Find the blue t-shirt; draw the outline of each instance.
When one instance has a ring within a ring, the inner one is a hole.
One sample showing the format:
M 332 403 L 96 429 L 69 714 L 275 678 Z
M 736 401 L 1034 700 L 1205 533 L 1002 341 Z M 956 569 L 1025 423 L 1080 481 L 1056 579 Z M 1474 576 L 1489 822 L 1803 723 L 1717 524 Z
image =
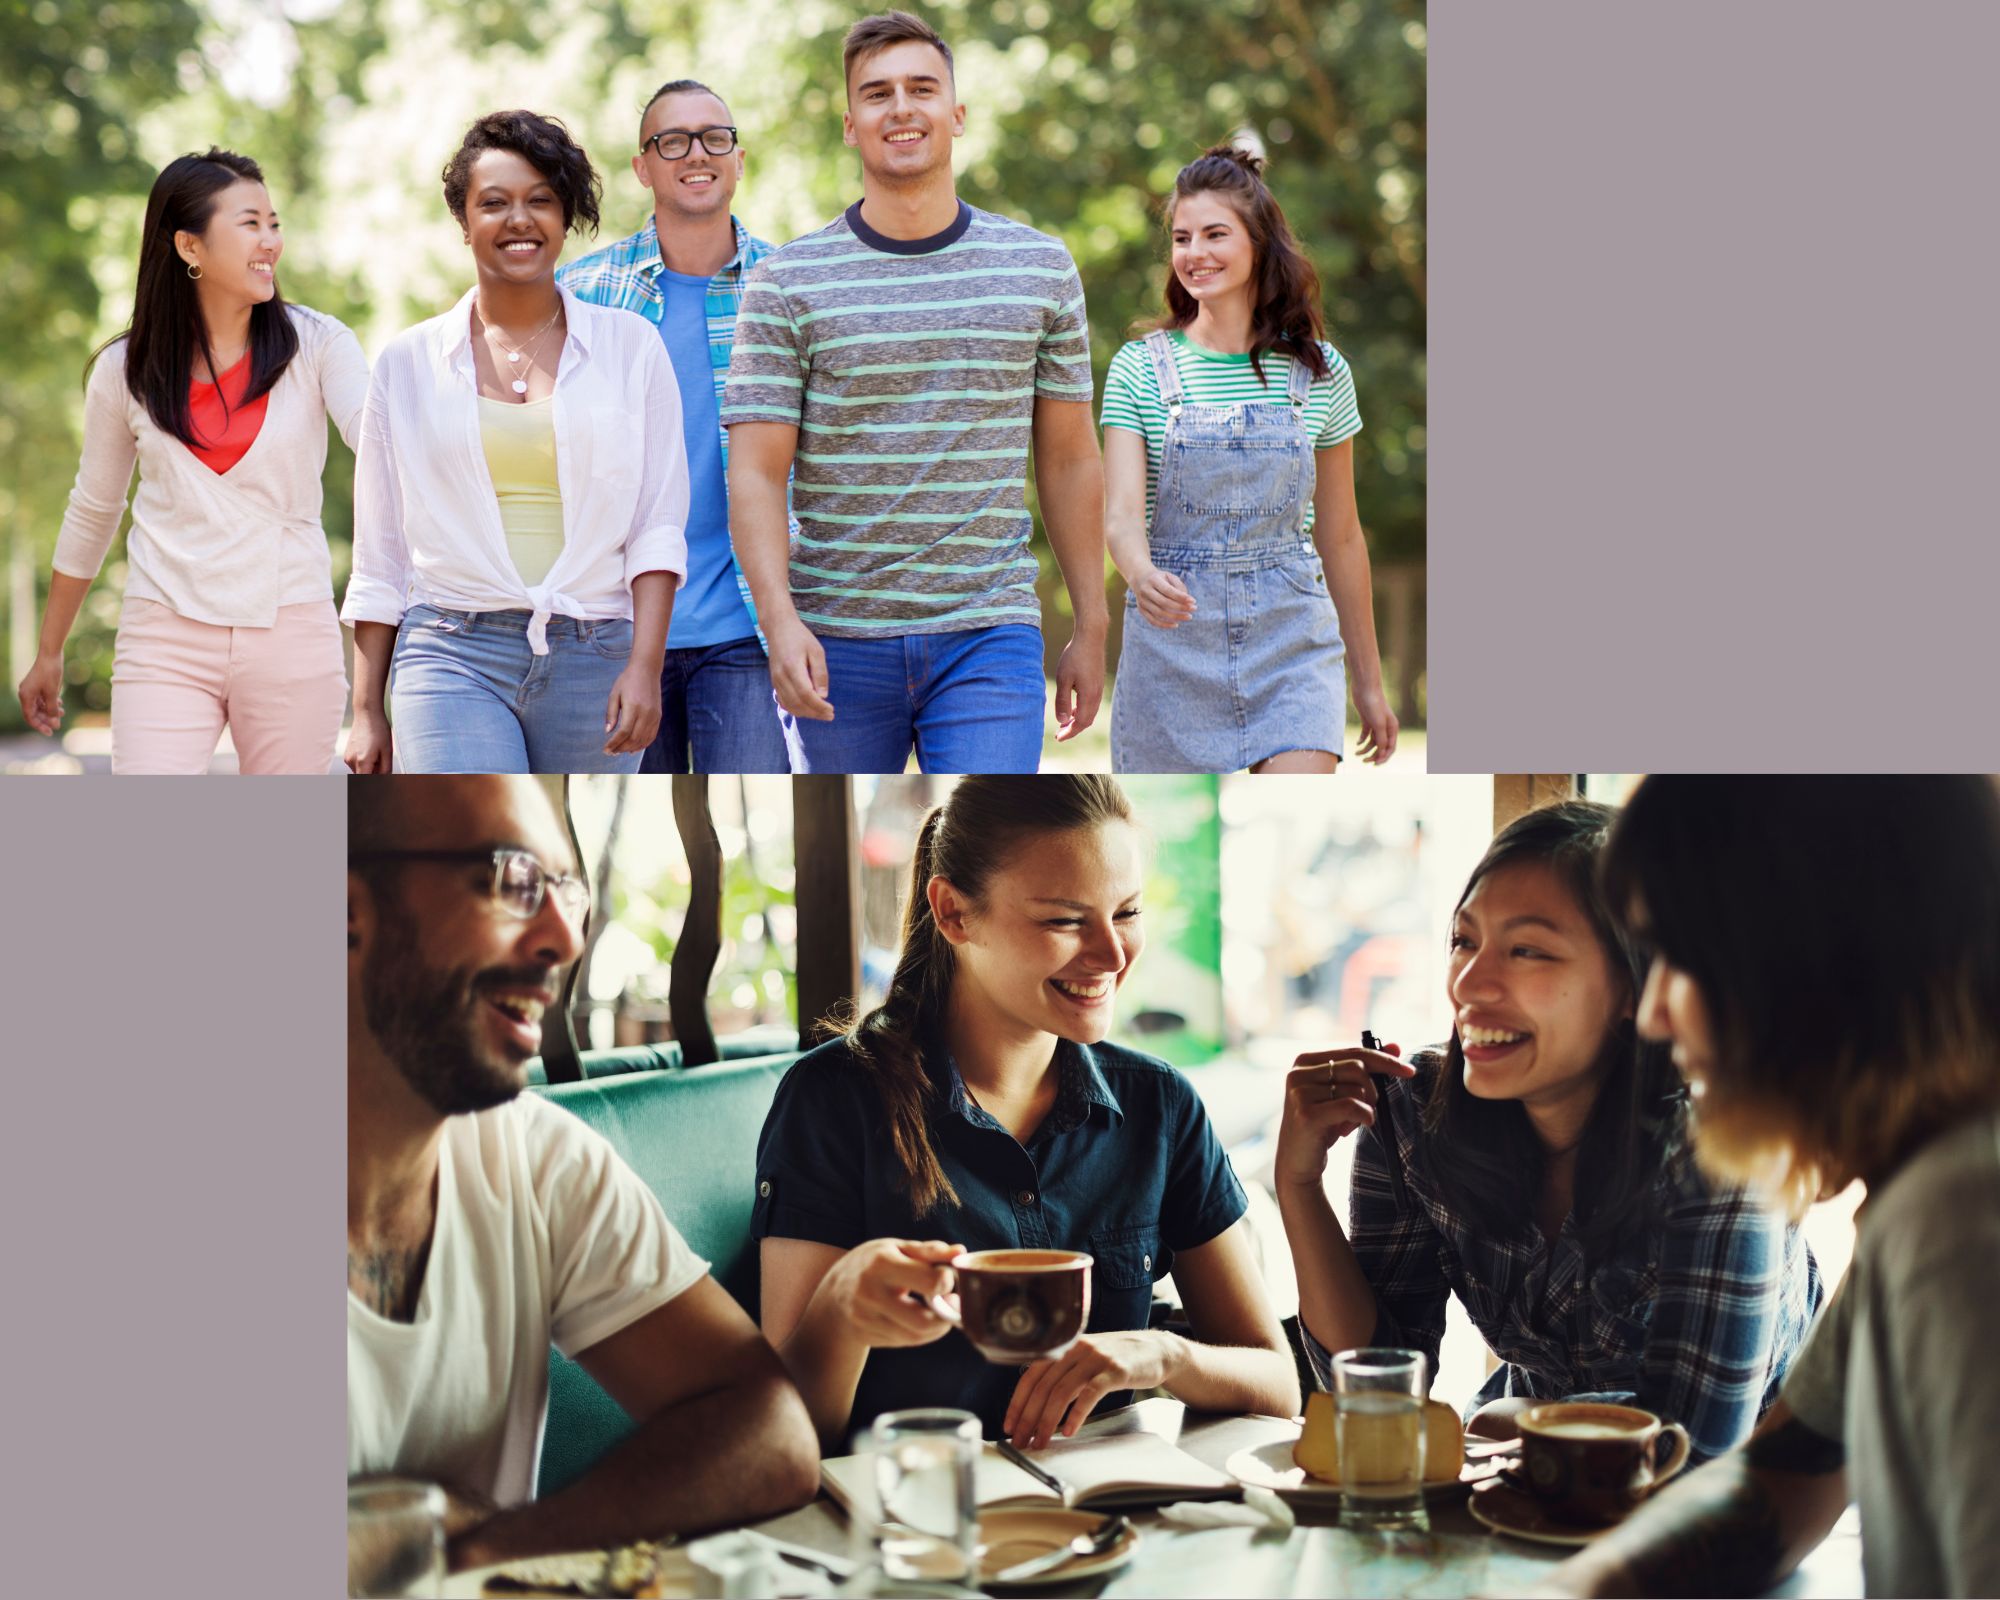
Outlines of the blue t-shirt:
M 759 1140 L 753 1236 L 806 1239 L 846 1249 L 880 1237 L 953 1240 L 970 1250 L 1031 1247 L 1087 1250 L 1094 1258 L 1089 1331 L 1133 1330 L 1149 1326 L 1153 1283 L 1171 1271 L 1175 1253 L 1217 1238 L 1246 1212 L 1248 1202 L 1189 1080 L 1163 1061 L 1112 1045 L 1058 1044 L 1059 1100 L 1024 1147 L 971 1099 L 950 1054 L 935 1048 L 927 1060 L 933 1091 L 929 1131 L 940 1162 L 961 1203 L 919 1219 L 911 1205 L 880 1096 L 843 1039 L 804 1054 L 782 1081 Z M 1022 1369 L 990 1364 L 954 1331 L 927 1346 L 871 1350 L 857 1387 L 849 1428 L 859 1431 L 886 1410 L 930 1406 L 958 1407 L 978 1413 L 988 1437 L 997 1436 Z M 1127 1402 L 1130 1393 L 1107 1396 L 1100 1409 Z
M 675 597 L 667 644 L 670 649 L 711 646 L 753 637 L 755 627 L 738 589 L 731 560 L 725 473 L 707 319 L 709 278 L 684 275 L 662 268 L 656 280 L 665 298 L 660 332 L 677 376 L 681 399 L 684 439 L 690 474 L 690 500 L 687 529 L 688 575 Z

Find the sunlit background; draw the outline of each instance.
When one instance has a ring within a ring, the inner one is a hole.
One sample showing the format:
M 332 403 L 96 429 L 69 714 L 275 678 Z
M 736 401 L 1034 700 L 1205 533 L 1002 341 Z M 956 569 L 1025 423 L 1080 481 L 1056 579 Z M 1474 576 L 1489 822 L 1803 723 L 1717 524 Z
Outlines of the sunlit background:
M 872 5 L 809 0 L 470 0 L 23 0 L 0 12 L 0 227 L 8 241 L 0 277 L 0 535 L 6 542 L 7 693 L 0 697 L 0 766 L 100 764 L 125 546 L 116 544 L 69 646 L 71 735 L 64 750 L 24 732 L 12 688 L 31 661 L 48 566 L 79 452 L 83 364 L 128 319 L 144 195 L 165 160 L 219 141 L 261 161 L 286 229 L 285 294 L 348 321 L 372 353 L 401 328 L 447 308 L 469 283 L 469 261 L 440 196 L 439 173 L 468 122 L 491 108 L 523 105 L 562 117 L 591 152 L 607 184 L 601 238 L 571 241 L 570 256 L 637 230 L 651 203 L 628 169 L 644 101 L 663 80 L 693 75 L 723 93 L 741 130 L 750 165 L 735 210 L 752 231 L 780 243 L 823 222 L 859 194 L 858 165 L 840 140 L 840 35 Z M 1208 144 L 1235 138 L 1267 153 L 1270 182 L 1322 278 L 1330 336 L 1353 366 L 1365 427 L 1356 440 L 1357 495 L 1376 561 L 1377 609 L 1393 699 L 1413 728 L 1424 720 L 1425 40 L 1422 0 L 955 0 L 917 7 L 953 42 L 968 120 L 956 163 L 965 198 L 1063 237 L 1085 278 L 1097 381 L 1134 324 L 1160 310 L 1165 267 L 1157 209 L 1178 168 Z M 351 458 L 336 439 L 326 474 L 326 523 L 343 587 L 351 542 Z M 1049 665 L 1069 635 L 1068 604 L 1038 533 Z M 1109 766 L 1104 729 L 1048 753 L 1051 766 Z M 1115 667 L 1122 589 L 1107 565 Z
M 1252 1197 L 1251 1216 L 1267 1281 L 1282 1316 L 1296 1311 L 1297 1286 L 1271 1189 L 1271 1161 L 1285 1073 L 1299 1052 L 1358 1042 L 1364 1026 L 1408 1052 L 1449 1039 L 1452 1023 L 1444 969 L 1451 914 L 1495 827 L 1493 778 L 1384 773 L 1362 785 L 1343 778 L 1129 778 L 1122 782 L 1152 848 L 1144 905 L 1148 946 L 1121 993 L 1114 1039 L 1170 1060 L 1189 1074 Z M 664 780 L 581 778 L 570 782 L 571 815 L 608 915 L 594 935 L 579 993 L 578 1037 L 589 1049 L 670 1039 L 666 999 L 669 965 L 689 896 L 689 872 Z M 723 941 L 708 1004 L 715 1035 L 764 1037 L 771 1051 L 795 1048 L 797 945 L 791 779 L 750 777 L 710 780 L 710 810 L 723 853 Z M 955 779 L 854 779 L 861 853 L 864 1005 L 880 999 L 893 963 L 917 830 Z M 1485 1344 L 1452 1300 L 1436 1392 L 1457 1404 L 1472 1394 L 1488 1371 Z M 1858 1188 L 1813 1210 L 1804 1227 L 1830 1285 L 1847 1269 Z M 1328 1192 L 1343 1215 L 1354 1141 L 1341 1141 L 1329 1162 Z M 1638 780 L 1630 775 L 1589 775 L 1584 794 L 1616 805 Z

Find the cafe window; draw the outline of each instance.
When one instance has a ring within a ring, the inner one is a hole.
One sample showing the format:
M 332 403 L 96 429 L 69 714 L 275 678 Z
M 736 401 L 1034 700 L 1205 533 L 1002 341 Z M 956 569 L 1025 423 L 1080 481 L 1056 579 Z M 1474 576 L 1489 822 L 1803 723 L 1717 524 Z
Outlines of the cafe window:
M 689 907 L 692 874 L 666 778 L 578 777 L 569 784 L 570 813 L 599 908 L 577 990 L 589 1022 L 579 1021 L 580 1042 L 588 1049 L 662 1042 L 673 1034 L 667 1007 L 671 965 Z M 722 861 L 721 947 L 708 988 L 708 1019 L 718 1039 L 764 1030 L 776 1036 L 796 1033 L 797 930 L 791 781 L 788 777 L 746 775 L 705 779 L 707 805 Z
M 1145 951 L 1120 993 L 1116 1040 L 1188 1068 L 1214 1058 L 1224 1045 L 1219 898 L 1219 814 L 1215 778 L 1142 776 L 1120 781 L 1149 843 L 1144 897 Z M 900 943 L 901 914 L 910 888 L 916 838 L 928 811 L 945 800 L 956 780 L 948 777 L 855 778 L 854 783 L 860 838 L 863 940 L 862 1005 L 871 1007 L 885 995 Z

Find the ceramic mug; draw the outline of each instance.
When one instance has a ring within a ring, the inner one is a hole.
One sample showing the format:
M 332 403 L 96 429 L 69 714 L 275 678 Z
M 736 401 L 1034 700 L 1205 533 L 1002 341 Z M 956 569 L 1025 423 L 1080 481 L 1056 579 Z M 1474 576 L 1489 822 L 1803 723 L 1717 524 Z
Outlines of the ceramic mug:
M 1572 1521 L 1603 1524 L 1618 1520 L 1687 1465 L 1691 1442 L 1685 1428 L 1636 1407 L 1592 1402 L 1559 1402 L 1533 1406 L 1518 1417 L 1522 1454 L 1521 1474 L 1531 1492 L 1554 1514 Z
M 933 1309 L 960 1326 L 966 1337 L 987 1360 L 1004 1365 L 1025 1365 L 1060 1355 L 1072 1345 L 1083 1330 L 1089 1314 L 1092 1256 L 1079 1252 L 1043 1249 L 996 1249 L 961 1254 L 951 1262 L 959 1304 L 956 1312 L 945 1302 L 933 1300 Z

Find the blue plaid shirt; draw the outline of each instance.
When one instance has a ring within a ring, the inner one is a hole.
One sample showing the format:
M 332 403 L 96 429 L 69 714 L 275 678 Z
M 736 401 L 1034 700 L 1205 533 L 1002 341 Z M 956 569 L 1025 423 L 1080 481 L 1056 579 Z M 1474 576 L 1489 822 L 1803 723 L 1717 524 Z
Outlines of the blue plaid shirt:
M 1370 1344 L 1422 1349 L 1435 1373 L 1449 1296 L 1455 1293 L 1500 1363 L 1466 1410 L 1501 1397 L 1622 1399 L 1685 1425 L 1697 1460 L 1712 1457 L 1740 1444 L 1771 1402 L 1824 1297 L 1817 1265 L 1800 1234 L 1741 1190 L 1713 1190 L 1683 1157 L 1659 1179 L 1659 1221 L 1606 1258 L 1586 1265 L 1574 1214 L 1551 1245 L 1532 1221 L 1509 1238 L 1451 1209 L 1431 1175 L 1436 1160 L 1420 1117 L 1444 1061 L 1443 1052 L 1423 1052 L 1413 1079 L 1378 1079 L 1377 1123 L 1357 1134 L 1347 1235 L 1380 1311 Z M 1302 1341 L 1321 1386 L 1331 1387 L 1331 1354 L 1301 1325 Z
M 663 317 L 665 300 L 657 280 L 663 267 L 655 218 L 649 217 L 640 232 L 559 268 L 557 280 L 582 300 L 598 305 L 635 311 L 658 327 Z M 744 276 L 776 247 L 754 236 L 732 215 L 736 247 L 735 255 L 710 278 L 706 304 L 711 371 L 719 411 L 728 374 Z M 750 590 L 732 549 L 731 558 L 738 590 L 756 626 L 756 614 Z M 719 428 L 725 476 L 728 458 L 728 428 Z M 790 521 L 794 539 L 798 531 L 795 518 Z M 764 639 L 761 626 L 756 627 L 760 644 Z

